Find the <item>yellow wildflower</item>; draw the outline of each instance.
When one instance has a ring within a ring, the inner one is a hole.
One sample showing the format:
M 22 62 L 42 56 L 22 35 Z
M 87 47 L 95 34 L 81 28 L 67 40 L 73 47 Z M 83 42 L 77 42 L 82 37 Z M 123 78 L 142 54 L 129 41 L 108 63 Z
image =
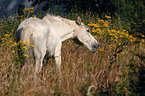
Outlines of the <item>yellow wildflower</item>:
M 130 39 L 131 42 L 133 42 L 133 39 Z
M 109 29 L 107 29 L 108 33 L 111 33 L 111 30 Z
M 92 37 L 97 38 L 96 34 L 95 36 Z
M 118 56 L 122 54 L 117 53 L 117 57 Z
M 128 71 L 125 72 L 128 73 Z
M 27 45 L 26 43 L 27 41 L 26 42 L 22 39 L 17 43 Z
M 10 34 L 6 34 L 3 36 L 8 37 L 10 36 Z
M 142 43 L 139 44 L 142 45 Z
M 17 59 L 20 57 L 16 56 Z
M 23 39 L 22 39 L 17 43 L 21 43 L 19 44 L 23 43 Z
M 34 11 L 34 7 L 30 8 Z
M 15 53 L 15 51 L 13 50 L 10 52 Z
M 2 69 L 3 68 L 0 68 L 0 72 Z
M 118 56 L 120 55 L 120 56 L 124 54 L 124 52 L 119 52 L 121 53 L 117 53 L 117 57 Z
M 25 8 L 24 10 L 21 11 L 25 12 Z
M 24 57 L 28 57 L 28 55 L 24 54 Z
M 97 32 L 101 32 L 101 31 L 98 27 L 96 30 Z
M 100 48 L 99 51 L 104 51 L 104 48 Z
M 36 17 L 36 15 L 32 15 L 32 17 Z
M 36 47 L 33 45 L 33 42 L 30 42 L 30 46 L 32 47 Z
M 107 23 L 102 24 L 105 26 L 103 27 L 109 27 Z
M 29 8 L 26 8 L 27 11 L 29 11 Z
M 99 24 L 96 23 L 94 26 L 95 27 L 99 27 Z
M 104 22 L 104 20 L 98 20 L 98 22 Z
M 14 41 L 10 40 L 11 43 Z
M 109 19 L 112 17 L 110 16 L 106 16 L 108 15 L 104 16 Z
M 18 43 L 14 42 L 14 46 L 17 46 L 17 44 Z
M 144 43 L 145 42 L 144 39 L 141 39 L 141 42 Z M 136 39 L 135 37 L 134 39 Z
M 23 49 L 27 50 L 27 47 L 23 47 Z
M 33 42 L 30 42 L 30 44 L 33 44 Z
M 24 17 L 24 21 L 26 18 L 27 17 Z
M 130 35 L 129 37 L 132 38 L 134 37 Z
M 95 25 L 91 22 L 87 25 L 89 26 L 93 26 Z
M 23 16 L 25 15 L 21 15 L 21 18 L 25 17 Z
M 125 54 L 123 53 L 125 52 L 120 52 L 121 55 Z
M 124 28 L 122 31 L 126 31 Z
M 122 33 L 120 31 L 116 31 L 116 33 Z
M 31 45 L 31 47 L 36 47 L 33 45 Z
M 108 21 L 104 20 L 106 21 L 104 22 L 108 24 Z
M 4 39 L 5 38 L 0 39 L 3 41 Z
M 96 32 L 96 30 L 92 30 L 92 32 Z
M 115 36 L 116 39 L 119 37 Z
M 145 37 L 145 35 L 141 34 L 143 35 L 140 36 Z
M 35 11 L 30 11 L 32 13 Z
M 116 47 L 116 45 L 111 44 L 110 47 Z
M 117 31 L 113 29 L 110 31 L 114 33 Z
M 89 27 L 91 24 L 88 24 Z M 32 14 L 32 16 L 33 16 L 33 15 Z

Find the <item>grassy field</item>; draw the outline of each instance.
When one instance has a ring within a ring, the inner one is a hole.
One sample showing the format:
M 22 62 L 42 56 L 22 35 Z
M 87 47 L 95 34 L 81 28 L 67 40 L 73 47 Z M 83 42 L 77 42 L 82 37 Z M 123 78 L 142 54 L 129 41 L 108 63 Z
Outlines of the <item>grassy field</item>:
M 98 18 L 98 16 L 91 16 L 88 14 L 84 14 L 86 15 L 80 14 L 81 17 L 84 23 L 90 27 L 92 31 L 92 34 L 97 40 L 100 44 L 100 49 L 96 53 L 92 53 L 88 50 L 83 47 L 76 44 L 72 40 L 68 40 L 63 42 L 62 49 L 62 67 L 61 65 L 62 73 L 62 78 L 60 81 L 60 77 L 56 71 L 56 66 L 53 58 L 44 61 L 43 72 L 36 78 L 34 78 L 33 73 L 34 69 L 33 68 L 34 61 L 22 67 L 20 65 L 23 60 L 19 58 L 17 51 L 17 43 L 15 43 L 15 33 L 17 28 L 21 21 L 19 21 L 16 17 L 12 18 L 4 19 L 0 19 L 0 95 L 3 96 L 59 96 L 104 96 L 112 96 L 119 95 L 131 96 L 129 95 L 138 96 L 145 95 L 145 87 L 142 85 L 145 84 L 145 44 L 144 39 L 141 39 L 128 34 L 128 31 L 122 28 L 119 20 L 113 20 L 117 22 L 116 24 L 112 21 L 110 16 L 107 16 L 103 19 Z M 76 19 L 75 14 L 64 16 L 64 17 L 75 20 Z M 145 35 L 140 34 L 138 34 L 143 37 Z M 26 50 L 26 48 L 23 49 Z

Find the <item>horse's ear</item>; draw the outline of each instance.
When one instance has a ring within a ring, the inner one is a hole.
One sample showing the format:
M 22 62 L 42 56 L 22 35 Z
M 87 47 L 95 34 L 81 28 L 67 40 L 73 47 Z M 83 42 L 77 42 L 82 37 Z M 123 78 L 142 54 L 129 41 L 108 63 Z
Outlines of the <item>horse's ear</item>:
M 82 18 L 78 17 L 76 23 L 79 25 L 81 25 L 81 19 Z

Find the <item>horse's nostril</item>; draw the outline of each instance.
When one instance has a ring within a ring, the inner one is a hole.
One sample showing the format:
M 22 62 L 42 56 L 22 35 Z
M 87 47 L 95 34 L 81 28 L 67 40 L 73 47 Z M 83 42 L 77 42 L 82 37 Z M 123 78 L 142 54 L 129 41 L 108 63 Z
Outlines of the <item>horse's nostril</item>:
M 97 49 L 101 48 L 100 47 L 100 44 L 98 42 L 96 45 L 95 43 L 93 47 Z

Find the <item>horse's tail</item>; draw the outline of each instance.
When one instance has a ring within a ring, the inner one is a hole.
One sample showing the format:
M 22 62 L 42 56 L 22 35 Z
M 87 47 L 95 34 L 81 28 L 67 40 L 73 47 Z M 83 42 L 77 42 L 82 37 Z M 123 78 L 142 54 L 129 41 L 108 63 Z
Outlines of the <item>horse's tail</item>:
M 18 52 L 20 56 L 20 59 L 24 62 L 28 63 L 28 62 L 30 58 L 28 57 L 31 57 L 32 52 L 29 52 L 33 50 L 30 50 L 31 36 L 32 36 L 31 32 L 28 31 L 30 31 L 29 28 L 23 27 L 21 29 L 17 30 L 16 35 L 16 41 L 18 44 L 18 50 L 19 48 Z
M 21 40 L 23 40 L 25 42 L 27 47 L 29 47 L 30 43 L 30 39 L 31 35 L 30 33 L 32 33 L 28 31 L 30 31 L 29 28 L 26 28 L 24 27 L 21 33 L 21 37 L 20 35 Z

